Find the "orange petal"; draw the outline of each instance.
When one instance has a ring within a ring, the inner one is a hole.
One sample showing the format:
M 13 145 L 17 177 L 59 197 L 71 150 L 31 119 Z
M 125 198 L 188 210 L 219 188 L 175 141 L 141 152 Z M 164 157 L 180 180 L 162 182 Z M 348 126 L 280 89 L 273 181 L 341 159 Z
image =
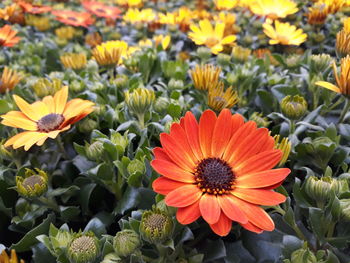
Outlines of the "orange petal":
M 170 131 L 170 136 L 181 145 L 184 151 L 184 153 L 183 154 L 194 163 L 194 164 L 198 162 L 199 160 L 193 153 L 191 146 L 189 144 L 185 130 L 177 123 L 175 123 L 171 126 Z
M 189 172 L 193 171 L 195 167 L 195 164 L 191 158 L 186 154 L 185 150 L 181 144 L 168 134 L 164 133 L 163 132 L 160 136 L 160 140 L 163 148 L 171 159 L 180 167 L 185 170 Z
M 204 220 L 208 222 L 210 224 L 214 224 L 219 220 L 221 211 L 217 198 L 215 195 L 208 194 L 204 194 L 201 198 L 199 202 L 199 206 L 201 214 Z
M 195 117 L 191 112 L 187 112 L 184 119 L 184 125 L 188 141 L 191 147 L 194 154 L 197 158 L 200 161 L 203 157 L 199 141 L 199 126 L 197 121 Z
M 246 160 L 233 168 L 236 175 L 237 176 L 241 176 L 249 173 L 253 173 L 267 170 L 271 169 L 276 166 L 281 159 L 282 157 L 282 153 L 281 151 L 276 149 L 277 150 L 266 151 L 258 154 Z
M 248 220 L 246 216 L 242 211 L 234 202 L 231 198 L 231 196 L 229 193 L 228 195 L 218 196 L 218 198 L 219 204 L 222 210 L 225 214 L 226 216 L 232 220 L 243 224 L 248 222 Z
M 58 114 L 62 114 L 65 108 L 67 102 L 68 94 L 68 87 L 66 86 L 64 86 L 54 95 L 55 111 Z
M 225 236 L 229 234 L 231 230 L 232 226 L 232 221 L 223 213 L 221 213 L 220 217 L 217 223 L 213 224 L 210 224 L 211 229 L 218 235 L 221 236 Z
M 265 128 L 261 128 L 256 130 L 251 133 L 243 140 L 239 144 L 236 148 L 236 149 L 229 159 L 227 160 L 231 165 L 233 167 L 243 161 L 253 156 L 258 153 L 262 146 L 265 142 L 267 137 L 269 136 L 268 134 L 268 130 Z
M 15 102 L 19 108 L 26 116 L 34 121 L 38 121 L 43 116 L 40 112 L 36 112 L 31 106 L 30 104 L 29 104 L 24 100 L 20 97 L 16 95 L 13 95 Z
M 23 146 L 28 142 L 31 141 L 32 138 L 36 138 L 37 137 L 39 132 L 31 131 L 24 133 L 20 133 L 22 134 L 13 144 L 13 148 L 15 149 L 19 148 Z
M 65 108 L 63 112 L 63 114 L 66 120 L 68 120 L 81 114 L 87 110 L 89 109 L 92 110 L 92 108 L 91 108 L 94 104 L 93 102 L 81 100 L 75 99 L 78 100 L 74 103 L 69 104 L 70 106 Z M 74 122 L 69 122 L 72 123 Z
M 28 133 L 30 133 L 30 131 L 26 131 L 15 135 L 7 140 L 4 145 L 6 147 L 8 147 L 12 145 L 23 136 L 24 136 Z
M 186 207 L 184 207 L 178 208 L 176 215 L 178 222 L 184 225 L 190 224 L 191 223 L 195 221 L 201 216 L 199 206 L 199 201 L 196 201 L 196 202 Z
M 232 195 L 233 199 L 232 200 L 237 204 L 246 215 L 249 221 L 255 225 L 256 226 L 264 230 L 270 231 L 274 230 L 275 226 L 273 221 L 267 213 L 260 207 L 256 205 L 252 204 L 251 204 L 233 196 Z
M 202 195 L 202 193 L 198 187 L 194 185 L 190 184 L 178 188 L 174 190 L 167 195 L 165 199 L 165 203 L 169 206 L 178 207 L 186 207 L 194 203 L 199 200 Z
M 205 110 L 207 111 L 204 111 L 200 119 L 199 124 L 199 139 L 200 145 L 203 155 L 204 158 L 211 157 L 211 150 L 212 138 L 215 125 L 217 118 L 214 112 L 210 110 Z
M 242 115 L 238 114 L 234 114 L 234 116 L 233 114 L 231 118 L 232 132 L 232 136 L 244 123 L 244 117 L 243 119 Z
M 10 114 L 10 115 L 7 114 L 2 116 L 3 119 L 1 123 L 4 125 L 12 127 L 24 129 L 24 130 L 35 131 L 37 130 L 37 124 L 33 121 L 29 119 L 28 119 L 23 113 L 24 117 L 18 117 L 21 115 L 15 116 Z
M 187 185 L 187 184 L 182 182 L 171 180 L 165 177 L 160 177 L 153 181 L 152 186 L 153 190 L 157 193 L 159 194 L 166 195 L 170 192 L 182 186 Z
M 286 168 L 280 168 L 278 169 L 268 170 L 260 172 L 252 173 L 247 174 L 239 176 L 236 177 L 236 187 L 239 188 L 259 188 L 266 187 L 279 183 L 285 179 L 289 174 L 290 173 L 290 169 Z
M 153 153 L 155 157 L 156 160 L 164 160 L 169 162 L 173 162 L 172 161 L 165 151 L 165 150 L 159 147 L 157 147 L 153 149 Z
M 151 162 L 151 165 L 156 172 L 170 179 L 181 182 L 190 183 L 195 183 L 193 174 L 189 173 L 190 172 L 185 171 L 172 162 L 164 161 L 166 160 L 156 159 Z
M 223 159 L 229 161 L 232 157 L 237 148 L 244 139 L 250 134 L 257 129 L 256 124 L 256 123 L 252 121 L 248 121 L 237 130 L 232 136 L 227 144 L 225 151 L 223 155 Z
M 279 193 L 270 190 L 258 189 L 245 189 L 237 188 L 231 193 L 234 195 L 239 198 L 248 202 L 251 203 L 259 205 L 276 205 L 285 202 L 286 198 L 285 196 Z
M 232 117 L 231 111 L 227 109 L 223 109 L 225 110 L 222 110 L 217 119 L 214 129 L 212 139 L 212 143 L 211 152 L 213 156 L 218 157 L 220 158 L 225 150 L 231 137 L 232 133 L 232 125 L 231 121 Z
M 264 231 L 260 228 L 259 228 L 250 222 L 249 222 L 245 224 L 241 224 L 241 226 L 247 230 L 248 230 L 252 232 L 257 233 L 259 234 L 263 232 Z

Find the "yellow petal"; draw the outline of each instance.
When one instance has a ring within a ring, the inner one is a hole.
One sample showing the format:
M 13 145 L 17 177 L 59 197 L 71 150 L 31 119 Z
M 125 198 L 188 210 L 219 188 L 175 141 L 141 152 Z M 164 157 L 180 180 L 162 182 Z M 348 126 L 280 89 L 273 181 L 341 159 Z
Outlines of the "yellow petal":
M 16 95 L 13 95 L 15 102 L 21 111 L 29 118 L 35 121 L 38 121 L 43 115 L 39 112 L 35 111 L 31 106 L 30 104 L 29 104 L 24 100 L 20 97 Z
M 57 92 L 54 96 L 55 108 L 55 112 L 58 114 L 62 114 L 63 111 L 67 102 L 68 94 L 68 87 L 66 86 L 65 85 L 62 89 Z
M 339 93 L 341 93 L 341 90 L 336 86 L 335 85 L 328 82 L 322 81 L 317 81 L 315 84 L 317 85 L 333 91 Z

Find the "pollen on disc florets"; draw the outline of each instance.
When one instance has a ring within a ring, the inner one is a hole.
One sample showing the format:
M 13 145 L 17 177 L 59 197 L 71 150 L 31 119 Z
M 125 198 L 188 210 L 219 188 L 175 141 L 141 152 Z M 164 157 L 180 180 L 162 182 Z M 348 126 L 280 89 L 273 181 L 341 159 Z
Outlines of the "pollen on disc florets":
M 62 124 L 64 120 L 64 116 L 62 114 L 50 113 L 41 118 L 37 123 L 38 129 L 41 132 L 49 132 L 58 129 L 61 124 Z
M 218 195 L 224 194 L 228 192 L 234 188 L 235 176 L 233 172 L 231 167 L 225 161 L 218 158 L 206 158 L 201 161 L 197 166 L 195 170 L 195 179 L 198 187 L 204 192 L 210 194 L 220 194 Z
M 98 240 L 93 233 L 89 233 L 85 234 L 80 234 L 75 238 L 72 241 L 69 246 L 68 252 L 69 258 L 71 263 L 87 263 L 94 262 L 94 260 L 98 257 L 100 253 L 99 242 Z

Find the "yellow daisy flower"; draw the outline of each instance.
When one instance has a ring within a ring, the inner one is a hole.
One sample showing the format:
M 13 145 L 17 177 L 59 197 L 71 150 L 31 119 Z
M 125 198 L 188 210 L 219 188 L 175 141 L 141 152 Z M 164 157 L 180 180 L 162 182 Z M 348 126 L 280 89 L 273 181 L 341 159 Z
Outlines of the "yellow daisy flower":
M 295 13 L 298 12 L 297 4 L 294 2 L 290 0 L 255 0 L 251 2 L 249 6 L 251 11 L 255 14 L 261 16 L 266 16 L 272 19 L 283 18 L 287 16 Z
M 307 38 L 307 34 L 304 33 L 302 29 L 297 29 L 297 27 L 288 23 L 284 23 L 280 22 L 277 20 L 275 20 L 274 24 L 274 28 L 270 23 L 266 22 L 263 25 L 264 32 L 270 39 L 269 44 L 274 45 L 278 44 L 285 45 L 294 45 L 298 46 L 304 42 L 305 42 Z
M 124 21 L 132 24 L 137 23 L 151 22 L 155 20 L 156 18 L 156 14 L 152 9 L 148 8 L 149 9 L 144 9 L 140 11 L 141 10 L 135 9 L 129 9 L 126 13 L 123 18 Z
M 218 10 L 229 10 L 237 6 L 238 2 L 238 0 L 214 0 L 215 5 Z
M 92 112 L 93 110 L 94 103 L 88 100 L 74 99 L 67 102 L 68 94 L 68 87 L 65 86 L 53 96 L 45 96 L 42 101 L 38 101 L 30 104 L 17 95 L 12 95 L 20 111 L 11 111 L 6 114 L 1 116 L 2 120 L 1 122 L 3 125 L 26 130 L 10 138 L 4 145 L 6 147 L 11 146 L 15 149 L 19 148 L 23 146 L 25 151 L 29 150 L 34 144 L 41 146 L 49 138 L 55 139 L 60 133 L 70 129 L 72 124 L 80 120 Z
M 0 254 L 0 263 L 24 263 L 24 260 L 21 259 L 20 261 L 18 258 L 16 252 L 13 248 L 11 251 L 11 255 L 10 256 L 7 254 L 5 250 Z
M 315 84 L 322 87 L 333 91 L 344 95 L 345 96 L 350 96 L 350 55 L 349 55 L 342 59 L 341 58 L 340 74 L 338 74 L 338 72 L 337 67 L 335 62 L 332 63 L 335 80 L 336 81 L 336 85 L 332 84 L 333 83 L 322 81 L 317 81 Z
M 191 40 L 195 42 L 196 45 L 204 45 L 211 49 L 212 54 L 217 54 L 223 50 L 223 46 L 226 45 L 233 44 L 236 39 L 235 35 L 224 36 L 225 24 L 223 23 L 216 23 L 214 28 L 208 19 L 199 21 L 199 26 L 193 24 L 189 26 L 192 31 L 188 35 Z

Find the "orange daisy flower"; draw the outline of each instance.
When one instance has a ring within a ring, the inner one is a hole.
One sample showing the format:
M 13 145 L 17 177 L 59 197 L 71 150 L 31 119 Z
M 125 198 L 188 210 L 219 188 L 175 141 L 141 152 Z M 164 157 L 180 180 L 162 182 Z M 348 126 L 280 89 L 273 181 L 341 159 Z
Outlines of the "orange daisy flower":
M 35 144 L 39 146 L 43 145 L 47 138 L 55 139 L 60 133 L 70 129 L 71 125 L 72 124 L 80 120 L 92 112 L 94 103 L 88 100 L 74 99 L 67 102 L 68 94 L 68 88 L 66 85 L 53 96 L 45 96 L 42 101 L 38 101 L 32 104 L 29 104 L 19 96 L 14 95 L 13 97 L 20 111 L 11 111 L 6 114 L 1 116 L 2 120 L 1 123 L 7 126 L 24 129 L 25 131 L 14 136 L 7 140 L 4 146 L 6 147 L 11 146 L 15 149 L 19 148 L 23 146 L 26 151 L 30 149 Z
M 23 10 L 24 12 L 34 14 L 40 14 L 49 12 L 53 9 L 51 7 L 47 6 L 37 5 L 33 5 L 29 3 L 23 2 L 19 2 L 19 4 Z
M 13 30 L 12 30 L 11 26 L 7 25 L 6 25 L 1 28 L 0 29 L 0 46 L 9 47 L 11 47 L 18 43 L 20 41 L 20 37 L 16 37 L 17 31 Z
M 67 10 L 55 10 L 51 12 L 55 17 L 56 15 L 56 20 L 57 20 L 64 24 L 73 26 L 78 27 L 78 26 L 87 27 L 92 24 L 94 23 L 94 21 L 90 14 L 86 12 L 78 12 Z
M 99 17 L 107 18 L 110 19 L 114 19 L 118 18 L 122 11 L 116 7 L 104 5 L 103 3 L 92 1 L 84 1 L 82 4 L 85 9 L 95 15 Z
M 287 197 L 271 190 L 281 184 L 290 172 L 288 168 L 273 169 L 282 158 L 282 152 L 274 148 L 274 141 L 267 128 L 257 128 L 256 122 L 250 121 L 245 123 L 243 117 L 238 114 L 232 115 L 228 109 L 224 109 L 218 116 L 213 111 L 208 110 L 203 113 L 198 124 L 193 114 L 189 112 L 181 119 L 180 124 L 175 123 L 171 126 L 170 134 L 162 133 L 160 137 L 162 148 L 158 147 L 153 150 L 155 158 L 151 163 L 152 167 L 162 176 L 153 182 L 153 188 L 155 192 L 164 195 L 166 204 L 178 208 L 176 216 L 178 221 L 182 224 L 190 224 L 201 216 L 216 234 L 224 236 L 230 232 L 233 221 L 237 222 L 246 229 L 257 233 L 274 230 L 274 222 L 260 205 L 276 205 L 285 201 Z

